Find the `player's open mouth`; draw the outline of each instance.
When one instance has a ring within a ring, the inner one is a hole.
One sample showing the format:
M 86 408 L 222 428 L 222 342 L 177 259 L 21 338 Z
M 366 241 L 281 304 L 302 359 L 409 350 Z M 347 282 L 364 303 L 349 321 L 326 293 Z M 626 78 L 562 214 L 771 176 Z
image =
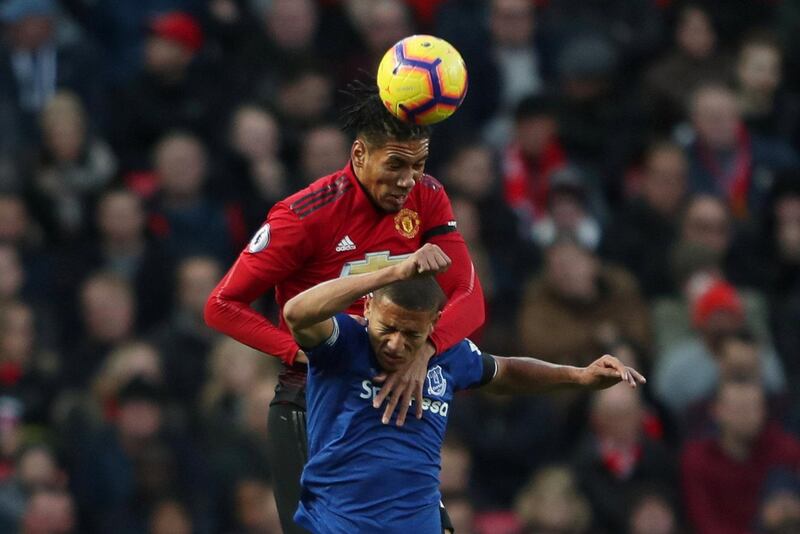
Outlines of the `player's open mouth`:
M 388 195 L 388 198 L 391 203 L 396 205 L 401 206 L 405 203 L 408 197 L 408 195 Z

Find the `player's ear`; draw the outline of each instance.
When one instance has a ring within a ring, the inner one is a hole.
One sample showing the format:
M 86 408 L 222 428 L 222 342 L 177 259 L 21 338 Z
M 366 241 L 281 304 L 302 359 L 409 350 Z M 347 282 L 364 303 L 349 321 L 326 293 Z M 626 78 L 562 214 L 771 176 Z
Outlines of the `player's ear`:
M 363 169 L 366 164 L 367 154 L 367 147 L 365 141 L 358 137 L 353 143 L 351 147 L 351 160 L 354 168 L 358 170 Z
M 372 307 L 373 297 L 372 292 L 365 297 L 365 299 L 363 313 L 365 318 L 369 320 L 371 308 Z

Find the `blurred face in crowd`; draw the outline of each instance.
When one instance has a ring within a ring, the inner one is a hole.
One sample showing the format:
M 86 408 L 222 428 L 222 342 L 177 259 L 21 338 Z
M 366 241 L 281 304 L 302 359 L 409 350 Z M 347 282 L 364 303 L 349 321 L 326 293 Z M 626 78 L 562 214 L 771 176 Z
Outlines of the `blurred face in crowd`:
M 643 412 L 638 391 L 630 388 L 610 388 L 596 393 L 595 394 L 591 415 L 591 420 L 594 431 L 600 440 L 615 447 L 631 447 L 636 445 L 639 441 L 641 433 Z
M 737 67 L 737 74 L 740 85 L 747 92 L 769 96 L 773 94 L 780 84 L 782 75 L 781 68 L 782 57 L 780 49 L 764 44 L 753 44 L 742 49 Z
M 0 243 L 16 244 L 21 242 L 25 237 L 28 230 L 29 221 L 27 209 L 21 197 L 14 195 L 6 194 L 8 195 L 0 195 Z
M 716 35 L 714 29 L 708 16 L 704 11 L 695 7 L 690 7 L 683 10 L 680 17 L 676 31 L 676 41 L 678 46 L 683 53 L 694 59 L 702 60 L 711 56 L 714 51 L 716 43 Z
M 9 37 L 13 47 L 18 50 L 34 50 L 50 41 L 54 34 L 54 21 L 52 16 L 46 15 L 32 15 L 24 18 L 8 26 Z
M 459 446 L 446 445 L 442 447 L 441 456 L 440 489 L 441 493 L 457 493 L 464 492 L 468 490 L 469 479 L 472 467 L 472 460 L 469 452 L 465 447 Z M 448 502 L 448 512 L 450 510 Z
M 76 520 L 75 506 L 72 498 L 68 493 L 46 490 L 42 490 L 34 493 L 29 500 L 22 521 L 22 533 L 27 534 L 68 534 L 74 531 Z
M 699 88 L 693 96 L 691 110 L 691 121 L 700 141 L 713 150 L 730 150 L 736 145 L 738 129 L 740 122 L 740 114 L 739 107 L 733 92 L 726 88 L 713 86 Z
M 761 378 L 761 360 L 759 350 L 756 344 L 732 337 L 721 341 L 719 361 L 720 374 L 721 380 L 742 381 L 751 381 L 760 382 Z
M 301 163 L 304 176 L 308 182 L 339 170 L 347 160 L 349 155 L 349 141 L 343 132 L 334 126 L 321 126 L 312 129 L 307 133 L 303 141 L 301 156 Z
M 185 508 L 180 504 L 174 501 L 164 501 L 157 505 L 150 518 L 150 534 L 192 534 L 192 524 L 191 519 Z
M 162 426 L 162 412 L 161 407 L 156 401 L 148 399 L 127 399 L 119 407 L 118 418 L 116 422 L 119 433 L 123 442 L 141 443 L 146 442 L 156 436 Z
M 312 46 L 318 23 L 318 14 L 314 3 L 310 0 L 273 0 L 266 14 L 267 18 L 266 23 L 268 34 L 280 48 L 294 51 L 306 49 Z
M 231 136 L 231 143 L 234 149 L 241 155 L 250 160 L 257 160 L 277 157 L 280 143 L 279 129 L 276 121 L 272 115 L 265 110 L 252 106 L 244 106 L 237 111 L 233 120 Z
M 145 42 L 144 57 L 144 63 L 146 70 L 164 79 L 169 80 L 178 79 L 182 77 L 192 60 L 194 55 L 192 51 L 185 46 L 172 40 L 167 39 L 154 35 L 150 35 Z
M 666 146 L 661 148 L 656 148 L 647 157 L 642 188 L 642 196 L 646 204 L 662 215 L 668 217 L 675 215 L 679 209 L 686 194 L 686 189 L 688 165 L 683 151 L 679 147 Z
M 206 300 L 221 276 L 221 266 L 214 260 L 209 258 L 197 257 L 185 260 L 178 268 L 178 300 L 181 308 L 197 316 L 202 317 Z
M 516 121 L 515 126 L 515 137 L 523 153 L 526 157 L 534 159 L 539 158 L 547 147 L 554 139 L 558 130 L 558 124 L 554 116 L 547 115 L 538 115 L 540 116 L 526 117 L 522 118 Z
M 144 238 L 145 222 L 145 215 L 139 198 L 133 193 L 121 190 L 108 193 L 100 200 L 97 210 L 97 222 L 103 240 L 112 245 L 118 246 L 131 243 L 137 244 Z
M 282 532 L 274 498 L 274 494 L 271 487 L 265 483 L 257 480 L 242 480 L 236 485 L 236 517 L 240 526 L 247 532 L 257 532 L 269 534 Z
M 549 202 L 549 212 L 557 229 L 563 231 L 573 233 L 577 232 L 579 226 L 589 215 L 584 205 L 584 201 L 580 196 L 581 193 L 568 189 L 563 190 L 556 190 L 551 192 Z
M 200 193 L 205 179 L 207 162 L 205 150 L 199 140 L 187 135 L 176 135 L 165 138 L 157 147 L 155 169 L 160 181 L 161 191 L 168 200 L 180 202 L 195 200 Z
M 766 418 L 766 407 L 765 396 L 762 388 L 759 384 L 727 382 L 722 385 L 715 402 L 714 413 L 723 441 L 727 438 L 739 443 L 746 444 L 752 443 L 759 434 L 764 425 Z
M 546 275 L 549 282 L 559 294 L 566 299 L 580 301 L 591 301 L 597 296 L 597 279 L 599 275 L 600 265 L 599 260 L 589 251 L 573 243 L 567 242 L 558 242 L 547 249 L 546 256 Z
M 451 203 L 455 217 L 458 222 L 458 228 L 459 232 L 468 244 L 477 244 L 480 238 L 480 214 L 478 208 L 472 201 L 457 197 L 452 199 Z
M 447 501 L 447 512 L 450 518 L 452 524 L 456 532 L 460 534 L 474 534 L 475 511 L 471 502 L 467 497 L 459 496 L 461 497 L 444 497 Z
M 30 306 L 17 301 L 4 307 L 0 316 L 0 336 L 0 350 L 2 350 L 2 360 L 15 362 L 23 365 L 28 362 L 33 352 L 35 336 L 34 316 Z
M 785 488 L 772 492 L 762 505 L 759 515 L 764 534 L 791 534 L 800 531 L 800 494 L 795 490 L 788 488 Z
M 283 84 L 279 91 L 278 100 L 280 109 L 283 115 L 293 120 L 309 124 L 323 120 L 326 112 L 331 108 L 333 100 L 332 96 L 333 86 L 331 79 L 322 73 L 314 71 L 307 71 L 298 77 Z
M 0 244 L 0 298 L 7 299 L 14 297 L 20 292 L 25 280 L 25 276 L 24 272 L 17 249 L 10 245 L 4 245 Z
M 731 234 L 730 220 L 726 206 L 721 200 L 715 197 L 704 195 L 700 195 L 691 199 L 684 216 L 682 228 L 682 237 L 685 241 L 703 246 L 714 252 L 723 254 L 727 251 L 730 244 Z
M 776 223 L 775 231 L 776 233 L 775 238 L 778 245 L 778 249 L 782 260 L 788 263 L 795 264 L 800 264 L 800 196 L 791 195 L 780 198 L 776 203 L 774 208 Z
M 677 523 L 674 509 L 663 497 L 656 495 L 650 495 L 638 501 L 630 516 L 630 526 L 629 530 L 630 534 L 675 534 L 677 531 Z
M 271 376 L 262 377 L 258 382 L 248 389 L 245 399 L 245 424 L 248 431 L 254 435 L 262 436 L 266 434 L 270 407 L 270 403 L 274 396 L 277 383 L 277 372 Z
M 729 336 L 734 334 L 745 326 L 745 319 L 743 315 L 731 310 L 721 309 L 711 313 L 703 324 L 699 325 L 699 329 L 702 336 L 711 352 L 715 355 L 720 349 L 720 342 Z
M 458 151 L 449 164 L 445 172 L 448 183 L 452 184 L 458 191 L 473 200 L 477 201 L 487 197 L 491 194 L 497 180 L 497 176 L 493 160 L 493 156 L 490 148 L 483 145 L 472 145 Z
M 35 447 L 25 452 L 21 457 L 18 463 L 18 478 L 27 490 L 39 487 L 52 487 L 56 485 L 60 476 L 57 464 L 51 452 L 44 448 L 40 447 Z
M 108 356 L 108 367 L 104 372 L 120 387 L 136 377 L 143 377 L 157 384 L 163 380 L 163 373 L 160 355 L 152 345 L 146 343 L 136 342 L 116 349 Z
M 356 175 L 359 181 L 369 194 L 374 203 L 383 210 L 389 212 L 398 212 L 404 205 L 412 189 L 422 177 L 429 152 L 429 140 L 389 141 L 381 146 L 371 144 L 359 137 L 351 146 L 351 158 Z
M 83 147 L 85 143 L 86 127 L 83 107 L 78 97 L 71 93 L 61 92 L 51 99 L 45 107 L 42 113 L 42 123 L 44 143 L 55 159 L 60 162 L 73 162 L 79 159 Z
M 534 30 L 534 10 L 533 3 L 528 0 L 493 0 L 491 5 L 490 20 L 490 28 L 494 44 L 504 47 L 520 48 L 530 46 Z
M 237 395 L 243 395 L 249 391 L 263 374 L 258 365 L 260 356 L 258 352 L 231 339 L 220 340 L 212 352 L 211 361 L 211 380 L 218 381 L 225 391 Z
M 406 7 L 400 0 L 372 0 L 368 9 L 363 26 L 361 30 L 363 34 L 368 48 L 373 55 L 381 57 L 388 48 L 403 38 L 413 33 L 410 21 L 410 16 Z
M 121 341 L 128 337 L 133 330 L 135 301 L 131 288 L 124 281 L 104 276 L 100 276 L 88 280 L 84 285 L 81 292 L 81 304 L 83 319 L 89 336 L 95 341 L 104 343 Z
M 526 525 L 533 532 L 555 532 L 562 533 L 585 532 L 591 521 L 591 513 L 587 500 L 579 493 L 573 473 L 567 468 L 554 466 L 543 468 L 535 474 L 532 481 L 519 497 L 515 507 L 518 514 Z

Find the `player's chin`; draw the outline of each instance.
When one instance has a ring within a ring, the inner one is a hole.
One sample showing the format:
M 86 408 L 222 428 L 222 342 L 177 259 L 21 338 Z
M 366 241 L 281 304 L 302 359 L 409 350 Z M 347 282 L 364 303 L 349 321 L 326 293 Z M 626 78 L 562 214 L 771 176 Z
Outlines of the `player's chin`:
M 381 198 L 380 205 L 382 209 L 388 212 L 397 212 L 401 210 L 407 199 L 407 195 L 402 196 L 394 195 L 387 195 Z

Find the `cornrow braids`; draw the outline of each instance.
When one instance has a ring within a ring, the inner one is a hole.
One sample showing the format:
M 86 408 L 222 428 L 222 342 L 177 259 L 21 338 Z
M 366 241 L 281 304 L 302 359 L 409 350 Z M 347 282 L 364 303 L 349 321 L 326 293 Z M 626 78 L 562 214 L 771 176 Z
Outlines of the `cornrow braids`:
M 425 139 L 430 138 L 431 130 L 428 126 L 412 124 L 395 117 L 386 109 L 381 101 L 377 86 L 374 80 L 366 81 L 358 80 L 351 82 L 343 92 L 351 101 L 342 114 L 343 130 L 357 137 L 361 137 L 369 144 L 375 146 L 381 146 L 390 141 L 405 141 Z

